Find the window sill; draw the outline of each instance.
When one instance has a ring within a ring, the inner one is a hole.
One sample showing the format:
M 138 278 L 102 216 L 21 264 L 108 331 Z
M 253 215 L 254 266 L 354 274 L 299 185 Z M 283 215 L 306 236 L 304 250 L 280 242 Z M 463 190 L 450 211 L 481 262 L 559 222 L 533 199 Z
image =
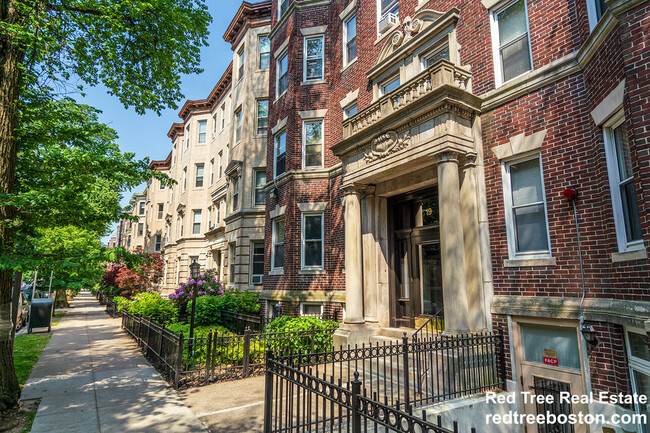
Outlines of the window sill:
M 298 272 L 299 275 L 322 275 L 326 274 L 326 271 L 322 269 L 303 269 Z
M 269 272 L 268 276 L 280 275 L 284 275 L 284 271 L 283 268 L 278 268 L 280 269 L 274 269 L 270 271 Z
M 533 267 L 556 266 L 556 259 L 553 257 L 550 258 L 537 258 L 515 259 L 508 259 L 504 260 L 504 267 L 508 268 L 525 267 Z
M 287 90 L 284 90 L 282 93 L 276 96 L 274 103 L 278 103 L 276 102 L 281 99 L 287 92 Z
M 643 246 L 641 249 L 616 253 L 612 253 L 611 256 L 612 263 L 618 263 L 623 262 L 640 260 L 644 260 L 648 258 L 646 249 Z
M 313 80 L 306 80 L 301 83 L 302 86 L 316 85 L 321 84 L 327 84 L 327 80 L 325 79 L 315 79 Z
M 341 73 L 345 72 L 347 70 L 351 67 L 355 65 L 357 63 L 358 57 L 354 57 L 356 58 L 346 64 L 341 70 Z

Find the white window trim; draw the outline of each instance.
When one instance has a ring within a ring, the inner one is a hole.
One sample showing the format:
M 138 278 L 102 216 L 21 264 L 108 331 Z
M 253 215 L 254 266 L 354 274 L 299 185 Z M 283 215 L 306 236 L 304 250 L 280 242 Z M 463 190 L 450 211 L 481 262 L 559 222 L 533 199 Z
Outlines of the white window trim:
M 282 174 L 286 173 L 287 172 L 286 167 L 286 129 L 282 129 L 275 134 L 273 138 L 274 142 L 273 153 L 273 177 L 275 180 L 278 176 L 277 171 L 277 155 L 278 157 L 277 148 L 277 139 L 281 134 L 285 134 L 285 169 L 283 173 Z
M 348 39 L 348 24 L 351 19 L 356 17 L 356 7 L 346 16 L 342 19 L 343 39 L 342 43 L 343 45 L 343 50 L 342 54 L 343 62 L 343 66 L 344 68 L 353 62 L 357 60 L 358 54 L 353 60 L 348 59 L 347 49 Z M 356 37 L 358 42 L 358 34 Z
M 269 55 L 269 66 L 265 68 L 261 68 L 261 58 L 263 53 L 262 53 L 261 49 L 262 45 L 261 42 L 262 38 L 266 38 L 269 39 L 269 44 L 270 44 L 270 40 L 268 34 L 263 34 L 265 35 L 258 35 L 258 47 L 257 66 L 257 70 L 260 71 L 266 70 L 270 68 L 271 53 L 270 46 L 271 45 L 269 45 L 269 50 L 267 54 Z
M 267 126 L 266 131 L 267 131 L 268 131 L 269 111 L 269 100 L 265 98 L 261 98 L 256 100 L 256 104 L 255 129 L 255 135 L 259 137 L 267 136 L 267 132 L 260 134 L 259 131 L 259 118 L 260 120 L 259 111 L 259 103 L 263 101 L 266 101 L 267 105 Z
M 276 57 L 275 55 L 276 63 L 276 75 L 275 79 L 276 83 L 276 100 L 283 96 L 288 91 L 289 83 L 288 70 L 289 66 L 288 57 L 288 49 L 285 48 L 284 50 L 280 52 Z M 287 84 L 285 89 L 279 94 L 280 70 L 280 66 L 282 59 L 286 56 L 287 58 L 287 69 L 286 73 L 287 77 Z
M 240 105 L 234 112 L 235 124 L 233 130 L 234 139 L 235 145 L 239 144 L 242 140 L 244 123 L 242 106 Z M 239 114 L 239 127 L 240 131 L 239 133 L 239 137 L 237 137 L 237 117 Z
M 253 182 L 254 182 L 252 190 L 252 197 L 251 202 L 253 205 L 253 207 L 258 206 L 265 206 L 265 203 L 256 204 L 256 200 L 257 178 L 257 174 L 258 172 L 262 172 L 266 173 L 266 168 L 262 167 L 263 168 L 254 168 L 253 171 Z
M 324 252 L 325 248 L 324 241 L 324 212 L 306 212 L 301 214 L 301 270 L 324 270 Z M 306 242 L 305 235 L 305 218 L 310 216 L 321 216 L 321 237 L 320 239 L 322 244 L 321 247 L 321 266 L 305 266 L 304 262 L 305 242 Z
M 221 105 L 220 109 L 221 119 L 220 132 L 222 132 L 224 131 L 226 122 L 225 123 L 226 115 L 226 104 L 225 102 Z
M 237 68 L 238 74 L 237 81 L 240 82 L 245 74 L 245 54 L 246 56 L 245 49 L 245 44 L 242 44 L 239 50 L 237 50 L 237 62 L 238 70 Z
M 208 140 L 208 123 L 207 119 L 197 120 L 197 145 L 203 145 L 207 144 Z M 205 133 L 204 131 L 205 137 L 205 141 L 201 142 L 200 140 L 201 134 L 201 132 L 200 128 L 203 121 L 205 124 Z
M 324 305 L 323 303 L 315 302 L 301 302 L 300 305 L 300 316 L 306 316 L 305 312 L 304 314 L 304 308 L 302 308 L 306 305 L 319 305 L 320 307 L 320 315 L 322 318 Z M 310 316 L 312 315 L 307 315 Z
M 650 362 L 636 357 L 632 356 L 630 348 L 629 337 L 628 332 L 633 332 L 639 334 L 647 335 L 644 329 L 629 328 L 625 327 L 625 343 L 628 362 L 628 368 L 632 389 L 633 390 L 638 389 L 634 375 L 635 370 L 643 374 L 650 376 Z M 640 414 L 639 407 L 635 405 L 634 410 L 636 414 Z M 640 431 L 643 426 L 640 423 L 638 426 Z
M 304 170 L 318 169 L 323 168 L 324 164 L 324 118 L 314 118 L 307 120 L 303 120 L 302 143 L 302 166 Z M 306 163 L 306 124 L 309 123 L 317 123 L 317 122 L 321 123 L 321 164 L 317 166 L 307 166 Z M 285 168 L 286 166 L 286 156 L 285 157 Z M 286 149 L 284 154 L 286 155 Z
M 357 106 L 357 114 L 358 112 L 358 102 L 355 98 L 355 100 L 344 107 L 343 108 L 343 119 L 346 120 L 351 117 L 353 117 L 348 114 L 348 112 L 352 107 Z
M 252 280 L 254 275 L 261 275 L 263 279 L 264 271 L 262 271 L 262 274 L 254 274 L 253 272 L 254 258 L 254 244 L 257 243 L 262 243 L 260 244 L 264 245 L 264 241 L 262 240 L 257 240 L 255 241 L 251 241 L 250 246 L 250 263 L 249 284 L 252 285 L 258 286 L 264 283 L 253 283 Z
M 524 5 L 528 43 L 531 69 L 518 76 L 514 77 L 507 81 L 503 81 L 503 72 L 501 64 L 500 45 L 498 22 L 498 14 L 518 1 L 519 0 L 514 0 L 503 4 L 496 8 L 490 10 L 490 22 L 493 57 L 495 87 L 499 87 L 520 77 L 523 75 L 535 71 L 532 53 L 532 47 L 530 35 L 530 29 L 528 9 L 527 4 L 528 0 L 524 0 Z
M 545 190 L 544 174 L 543 165 L 541 154 L 536 152 L 522 155 L 516 158 L 509 159 L 501 163 L 506 226 L 509 257 L 510 260 L 523 259 L 535 259 L 552 258 L 552 252 L 549 225 L 547 200 Z M 548 251 L 517 252 L 515 242 L 516 237 L 512 209 L 512 194 L 510 172 L 510 165 L 531 160 L 537 158 L 539 159 L 543 203 L 546 226 L 547 242 L 549 247 Z
M 309 82 L 320 81 L 325 79 L 325 41 L 324 34 L 318 34 L 316 35 L 311 35 L 303 37 L 303 82 Z M 307 78 L 307 40 L 321 39 L 322 43 L 322 76 L 315 78 Z
M 275 249 L 277 235 L 276 222 L 280 221 L 284 221 L 284 216 L 272 220 L 272 236 L 271 243 L 272 241 L 271 248 L 271 271 L 282 271 L 285 267 L 274 267 L 275 261 L 276 247 Z M 286 225 L 285 227 L 285 238 L 286 236 Z M 283 246 L 287 244 L 283 241 Z M 283 265 L 284 263 L 284 257 L 283 259 Z M 284 248 L 283 253 L 284 255 Z
M 282 7 L 281 9 L 281 7 L 283 0 L 278 0 L 278 20 L 280 20 L 283 15 L 284 17 L 284 14 L 281 14 Z M 285 14 L 288 13 L 288 12 L 290 5 L 288 4 L 290 0 L 286 0 L 288 5 Z
M 201 209 L 196 209 L 192 211 L 192 227 L 191 234 L 194 236 L 201 236 L 202 234 L 202 223 L 203 213 Z M 194 230 L 195 224 L 197 224 L 196 219 L 197 213 L 199 214 L 200 218 L 198 224 L 199 224 L 199 228 L 198 233 L 195 233 Z
M 382 97 L 391 92 L 386 92 L 385 88 L 386 88 L 387 84 L 391 83 L 397 79 L 399 82 L 398 89 L 402 84 L 401 73 L 398 71 L 380 82 L 379 85 L 379 96 Z
M 623 208 L 618 181 L 620 176 L 614 149 L 615 143 L 613 135 L 613 130 L 625 122 L 624 111 L 620 110 L 609 119 L 603 126 L 602 130 L 605 147 L 606 159 L 612 205 L 618 249 L 619 253 L 643 250 L 644 246 L 643 239 L 630 242 L 627 241 L 627 237 Z

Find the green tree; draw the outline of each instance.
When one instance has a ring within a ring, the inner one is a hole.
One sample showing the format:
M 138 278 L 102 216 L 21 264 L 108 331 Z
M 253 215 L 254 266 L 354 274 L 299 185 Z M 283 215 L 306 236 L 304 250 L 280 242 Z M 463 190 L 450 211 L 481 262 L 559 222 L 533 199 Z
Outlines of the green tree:
M 199 50 L 206 43 L 210 18 L 203 0 L 0 0 L 0 199 L 0 251 L 6 256 L 13 254 L 19 256 L 26 247 L 22 239 L 14 236 L 17 226 L 29 218 L 15 219 L 26 197 L 16 198 L 17 164 L 19 146 L 18 135 L 23 100 L 34 94 L 47 95 L 52 88 L 68 91 L 67 80 L 74 77 L 89 85 L 102 84 L 126 106 L 132 106 L 139 114 L 148 109 L 159 112 L 166 107 L 174 107 L 181 97 L 179 75 L 198 72 Z M 13 271 L 18 265 L 7 265 L 6 259 L 0 269 L 0 410 L 16 404 L 19 397 L 19 390 L 13 368 L 11 336 L 10 300 Z M 108 195 L 88 197 L 88 202 L 96 199 L 95 208 L 87 210 L 88 218 L 92 220 L 94 211 L 109 200 L 110 185 L 93 184 Z M 45 215 L 59 221 L 65 218 L 64 213 L 53 210 Z

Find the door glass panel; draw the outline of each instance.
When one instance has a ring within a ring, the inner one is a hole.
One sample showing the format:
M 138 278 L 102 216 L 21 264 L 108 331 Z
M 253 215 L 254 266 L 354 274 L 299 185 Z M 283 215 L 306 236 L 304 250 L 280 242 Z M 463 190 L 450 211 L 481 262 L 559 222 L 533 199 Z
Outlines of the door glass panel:
M 576 329 L 572 328 L 551 327 L 536 325 L 522 324 L 521 328 L 524 350 L 524 357 L 525 361 L 573 369 L 580 370 L 580 357 L 578 347 L 577 334 Z
M 568 415 L 572 414 L 572 408 L 570 403 L 561 402 L 560 395 L 561 392 L 570 392 L 570 384 L 543 378 L 533 377 L 533 386 L 530 387 L 535 395 L 553 395 L 553 403 L 542 403 L 536 405 L 537 413 L 546 417 L 550 414 L 557 415 Z M 574 433 L 574 426 L 568 423 L 564 424 L 554 423 L 556 424 L 538 424 L 538 433 Z
M 428 199 L 424 200 L 418 203 L 419 209 L 418 213 L 422 216 L 418 220 L 418 226 L 439 225 L 438 202 L 437 197 Z
M 640 395 L 642 394 L 650 397 L 650 376 L 639 371 L 633 369 L 634 376 L 635 388 L 634 392 Z M 646 419 L 650 419 L 650 404 L 646 403 L 647 404 L 639 404 L 637 409 L 639 414 L 646 415 Z M 646 424 L 647 425 L 642 426 L 642 433 L 650 433 L 650 425 Z
M 628 336 L 630 351 L 631 356 L 647 361 L 650 361 L 650 349 L 648 345 L 648 339 L 647 335 L 637 333 L 633 332 L 628 332 Z
M 399 296 L 403 298 L 407 298 L 410 296 L 409 285 L 408 252 L 408 244 L 404 241 L 399 241 L 399 259 L 398 280 L 400 287 Z
M 422 300 L 422 313 L 428 315 L 433 315 L 443 308 L 442 278 L 441 275 L 440 250 L 439 244 L 426 244 L 420 246 L 421 262 L 421 272 Z

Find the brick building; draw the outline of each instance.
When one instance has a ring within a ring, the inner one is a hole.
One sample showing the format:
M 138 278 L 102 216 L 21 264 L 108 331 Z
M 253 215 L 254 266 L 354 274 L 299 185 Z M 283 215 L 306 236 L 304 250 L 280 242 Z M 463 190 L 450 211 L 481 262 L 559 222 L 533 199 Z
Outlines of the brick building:
M 644 211 L 649 196 L 650 84 L 648 80 L 650 7 L 647 1 L 461 0 L 380 0 L 376 2 L 312 0 L 274 0 L 269 37 L 271 42 L 264 290 L 267 308 L 277 302 L 294 312 L 339 311 L 347 318 L 337 336 L 339 342 L 360 342 L 392 333 L 398 327 L 413 328 L 425 318 L 443 311 L 447 333 L 503 327 L 507 338 L 509 388 L 522 391 L 539 384 L 573 392 L 650 393 L 650 312 L 649 265 L 645 242 L 650 241 L 650 223 Z M 596 414 L 649 413 L 649 407 L 595 403 L 560 409 Z M 590 425 L 589 431 L 648 431 L 647 425 Z M 562 193 L 569 187 L 578 190 L 573 202 Z M 595 346 L 586 340 L 592 328 L 599 343 Z M 534 414 L 538 408 L 521 404 L 520 411 Z M 580 246 L 574 216 L 574 203 L 579 224 Z M 586 432 L 588 427 L 577 425 L 574 432 Z

